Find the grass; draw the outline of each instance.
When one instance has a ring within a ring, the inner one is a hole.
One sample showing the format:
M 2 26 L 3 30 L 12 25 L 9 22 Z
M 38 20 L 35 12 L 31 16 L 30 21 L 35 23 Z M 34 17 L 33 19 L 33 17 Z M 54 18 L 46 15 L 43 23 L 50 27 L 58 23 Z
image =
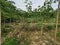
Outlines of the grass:
M 24 41 L 23 45 L 29 45 L 30 42 L 27 37 L 24 39 Z
M 60 43 L 60 30 L 57 34 L 57 39 Z
M 19 45 L 19 40 L 18 42 L 17 38 L 13 37 L 14 38 L 8 38 L 1 44 L 4 45 Z
M 4 28 L 2 28 L 1 33 L 1 34 L 4 38 L 7 34 L 9 32 Z
M 8 24 L 5 25 L 6 28 L 10 28 L 10 25 Z
M 12 29 L 7 29 L 4 27 L 1 28 L 1 33 L 2 37 L 4 37 L 10 32 L 14 30 Z
M 49 30 L 52 30 L 56 27 L 52 25 L 48 25 L 45 27 Z
M 8 32 L 4 29 L 6 28 L 2 28 L 1 32 L 3 33 L 7 33 Z
M 41 28 L 40 29 L 41 25 L 37 23 L 30 23 L 32 24 L 28 23 L 26 23 L 23 25 L 23 29 L 25 29 L 25 31 L 31 31 L 40 30 Z
M 60 30 L 57 34 L 57 35 L 60 39 Z

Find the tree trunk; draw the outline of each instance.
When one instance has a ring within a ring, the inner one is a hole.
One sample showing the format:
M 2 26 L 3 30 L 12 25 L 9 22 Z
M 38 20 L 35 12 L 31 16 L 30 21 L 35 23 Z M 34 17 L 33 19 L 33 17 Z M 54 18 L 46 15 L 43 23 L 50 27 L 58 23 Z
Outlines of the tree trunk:
M 10 25 L 11 23 L 11 17 L 10 19 Z
M 1 43 L 1 7 L 0 9 L 0 45 Z
M 56 45 L 56 40 L 58 28 L 58 23 L 59 13 L 60 5 L 59 7 L 60 3 L 60 0 L 59 1 L 58 8 L 56 18 L 56 25 L 55 36 L 55 45 Z
M 43 41 L 43 26 L 44 20 L 42 19 L 41 31 L 41 42 L 42 40 L 41 45 Z

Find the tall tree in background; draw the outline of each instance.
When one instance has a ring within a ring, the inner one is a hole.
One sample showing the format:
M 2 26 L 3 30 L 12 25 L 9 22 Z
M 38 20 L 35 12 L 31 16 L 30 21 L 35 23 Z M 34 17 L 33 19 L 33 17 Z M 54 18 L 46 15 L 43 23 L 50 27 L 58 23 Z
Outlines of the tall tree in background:
M 56 40 L 58 28 L 58 21 L 59 17 L 60 7 L 60 0 L 51 0 L 50 1 L 52 4 L 53 2 L 56 3 L 58 1 L 58 6 L 56 18 L 56 24 L 55 35 L 55 45 L 56 45 Z
M 10 19 L 10 23 L 11 21 L 12 16 L 11 18 L 12 15 L 14 11 L 15 13 L 15 9 L 16 7 L 12 4 L 16 4 L 12 1 L 4 0 L 2 1 L 3 0 L 0 1 L 1 5 L 1 9 L 2 11 L 1 10 L 2 16 L 2 23 L 4 20 L 4 24 L 6 20 L 9 19 Z
M 32 12 L 32 2 L 28 0 L 25 1 L 27 12 L 30 14 L 27 16 L 30 16 Z
M 31 12 L 32 10 L 32 2 L 28 0 L 25 1 L 26 7 L 28 12 Z
M 47 18 L 49 18 L 47 19 L 51 18 L 50 15 L 51 17 L 51 12 L 53 15 L 52 11 L 53 11 L 52 5 L 51 7 L 51 2 L 47 0 L 45 0 L 44 5 L 41 7 L 40 12 L 41 16 L 40 16 L 42 20 L 40 21 L 42 21 L 41 26 L 41 37 L 43 33 L 44 23 Z

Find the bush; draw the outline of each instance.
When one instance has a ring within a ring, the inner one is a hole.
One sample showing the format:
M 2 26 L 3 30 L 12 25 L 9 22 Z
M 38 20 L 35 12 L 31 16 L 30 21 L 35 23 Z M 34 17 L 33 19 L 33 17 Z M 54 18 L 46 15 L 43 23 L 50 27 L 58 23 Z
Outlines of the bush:
M 19 40 L 18 42 L 17 38 L 13 37 L 14 38 L 8 38 L 1 44 L 4 45 L 19 45 Z

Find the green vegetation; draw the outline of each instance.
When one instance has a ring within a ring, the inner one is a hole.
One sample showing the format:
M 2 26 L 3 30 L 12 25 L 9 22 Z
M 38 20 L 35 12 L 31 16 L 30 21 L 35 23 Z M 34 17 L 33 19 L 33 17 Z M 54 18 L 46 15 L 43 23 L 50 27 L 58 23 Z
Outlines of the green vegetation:
M 55 26 L 49 25 L 45 27 L 49 30 L 54 30 Z
M 60 40 L 60 30 L 57 34 L 57 38 L 59 42 Z
M 10 28 L 10 26 L 11 25 L 7 24 L 6 23 L 5 28 Z
M 31 23 L 32 22 L 32 23 L 40 23 L 42 21 L 42 18 L 43 18 L 43 20 L 46 20 L 47 23 L 47 20 L 50 20 L 48 22 L 51 21 L 52 18 L 52 22 L 55 21 L 56 16 L 55 15 L 57 14 L 55 12 L 57 11 L 55 10 L 51 7 L 51 3 L 48 3 L 48 1 L 43 3 L 45 3 L 42 7 L 38 6 L 39 7 L 33 10 L 32 10 L 32 2 L 31 1 L 28 3 L 28 1 L 24 3 L 26 4 L 27 11 L 24 11 L 20 9 L 16 9 L 16 7 L 13 4 L 15 4 L 13 1 L 3 0 L 3 1 L 1 1 L 1 14 L 2 14 L 2 20 L 1 21 L 2 21 L 2 24 L 4 21 L 5 23 L 9 23 L 9 22 L 23 22 L 24 21 L 24 22 Z M 48 7 L 46 8 L 46 7 Z M 8 9 L 6 10 L 6 9 Z M 43 10 L 43 9 L 45 9 Z M 46 13 L 46 12 L 48 12 Z M 47 18 L 49 18 L 47 19 Z
M 8 32 L 4 29 L 6 28 L 2 28 L 1 33 L 6 33 Z
M 60 39 L 60 32 L 58 32 L 57 35 Z
M 18 42 L 17 38 L 13 37 L 14 38 L 8 38 L 4 41 L 2 45 L 19 45 L 19 40 Z
M 29 41 L 26 39 L 25 38 L 23 45 L 29 45 Z
M 5 36 L 7 35 L 9 31 L 4 28 L 2 28 L 1 30 L 1 34 L 3 37 L 7 37 Z
M 25 2 L 26 5 L 25 5 L 26 6 L 26 9 L 27 11 L 25 11 L 21 9 L 16 8 L 16 6 L 14 6 L 15 5 L 15 2 L 9 0 L 0 0 L 0 7 L 1 7 L 1 16 L 2 18 L 1 18 L 1 23 L 2 23 L 2 30 L 1 29 L 2 37 L 4 37 L 4 39 L 8 33 L 13 30 L 15 31 L 13 35 L 15 34 L 15 32 L 17 32 L 17 31 L 20 32 L 18 31 L 20 29 L 20 30 L 25 30 L 25 31 L 35 31 L 36 30 L 36 31 L 41 31 L 41 32 L 46 29 L 47 30 L 50 31 L 50 30 L 55 30 L 55 27 L 57 27 L 60 28 L 60 25 L 59 24 L 57 24 L 59 22 L 60 23 L 60 14 L 58 18 L 58 22 L 56 23 L 56 18 L 58 16 L 56 12 L 57 12 L 57 9 L 55 11 L 54 8 L 53 9 L 51 5 L 52 5 L 52 3 L 56 3 L 57 0 L 54 0 L 52 1 L 52 0 L 47 0 L 47 1 L 45 0 L 45 2 L 44 3 L 43 6 L 40 7 L 39 5 L 37 8 L 34 9 L 34 10 L 32 10 L 32 5 L 34 4 L 31 1 L 27 0 Z M 19 45 L 19 41 L 17 40 L 17 38 L 14 37 L 13 38 L 8 38 L 2 43 L 2 45 Z M 24 44 L 23 45 L 28 45 L 28 43 L 27 40 L 24 40 Z M 60 37 L 60 32 L 57 33 L 57 36 Z M 53 24 L 51 25 L 49 23 L 56 23 L 56 24 Z M 17 29 L 15 26 L 17 25 L 17 27 L 19 27 L 19 29 Z M 14 29 L 11 28 L 11 25 Z M 48 23 L 48 25 L 46 25 L 46 23 Z M 15 31 L 15 27 L 17 31 Z M 16 33 L 19 34 L 19 33 Z M 44 23 L 45 23 L 45 24 Z M 15 25 L 14 24 L 15 24 Z M 56 25 L 57 24 L 57 25 Z M 18 26 L 19 25 L 19 26 Z M 21 26 L 20 25 L 21 25 Z M 20 27 L 19 26 L 20 26 Z M 21 28 L 21 29 L 20 29 Z M 42 29 L 42 30 L 41 29 Z M 13 32 L 12 32 L 13 33 Z M 55 32 L 56 33 L 56 32 Z

